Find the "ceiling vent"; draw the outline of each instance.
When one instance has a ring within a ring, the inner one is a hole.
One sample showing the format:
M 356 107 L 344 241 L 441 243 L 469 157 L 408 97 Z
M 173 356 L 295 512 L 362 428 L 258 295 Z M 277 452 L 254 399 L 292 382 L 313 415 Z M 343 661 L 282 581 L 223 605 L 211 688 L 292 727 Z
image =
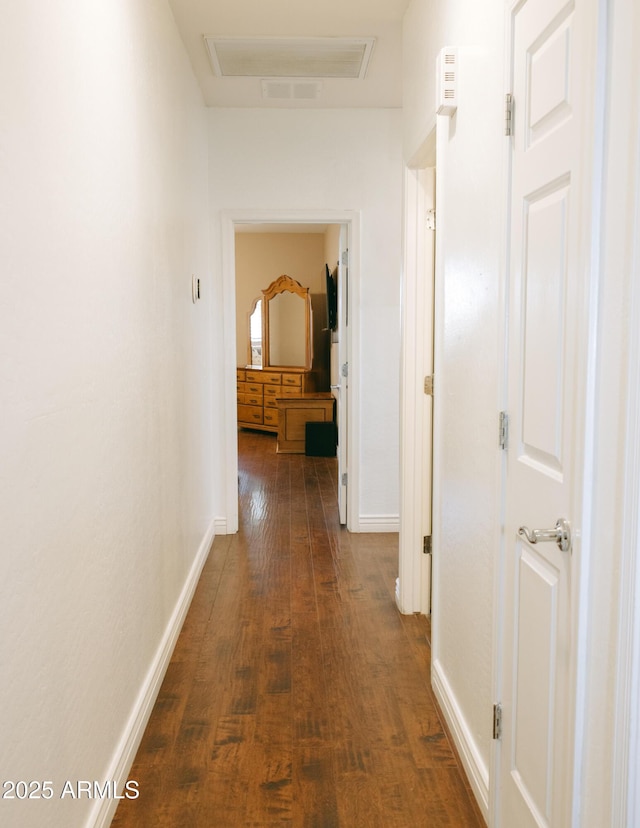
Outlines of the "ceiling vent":
M 214 73 L 218 77 L 305 78 L 335 78 L 364 79 L 375 40 L 374 38 L 348 38 L 332 37 L 310 38 L 258 38 L 205 36 L 205 41 Z
M 281 100 L 314 100 L 318 99 L 322 88 L 322 83 L 316 80 L 298 81 L 291 81 L 284 79 L 274 80 L 262 79 L 262 96 L 264 99 Z

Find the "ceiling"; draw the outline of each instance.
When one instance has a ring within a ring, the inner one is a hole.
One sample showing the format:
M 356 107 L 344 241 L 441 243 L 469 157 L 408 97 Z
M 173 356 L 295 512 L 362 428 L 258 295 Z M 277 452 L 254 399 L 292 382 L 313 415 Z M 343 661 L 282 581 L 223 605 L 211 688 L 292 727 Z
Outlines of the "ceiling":
M 258 0 L 168 0 L 207 105 L 211 107 L 381 108 L 401 106 L 402 42 L 402 17 L 411 0 Z M 322 76 L 323 69 L 312 74 L 307 68 L 291 70 L 290 76 L 282 74 L 261 76 L 267 64 L 256 61 L 256 76 L 221 77 L 216 75 L 215 62 L 205 42 L 205 37 L 226 38 L 232 45 L 235 38 L 259 38 L 267 42 L 255 45 L 265 49 L 278 38 L 280 47 L 341 45 L 344 38 L 360 41 L 366 38 L 374 38 L 373 48 L 364 63 L 366 70 L 364 77 L 339 78 Z M 293 38 L 302 39 L 301 44 L 293 44 Z

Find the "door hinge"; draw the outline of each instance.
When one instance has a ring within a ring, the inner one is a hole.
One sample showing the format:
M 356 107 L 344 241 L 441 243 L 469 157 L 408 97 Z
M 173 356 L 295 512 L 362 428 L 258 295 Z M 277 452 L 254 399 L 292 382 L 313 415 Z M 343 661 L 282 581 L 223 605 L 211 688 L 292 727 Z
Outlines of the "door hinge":
M 513 136 L 513 109 L 514 103 L 512 93 L 507 93 L 505 97 L 505 136 Z
M 341 374 L 344 378 L 348 377 L 348 363 L 344 363 L 342 366 L 341 370 Z
M 426 210 L 426 226 L 428 230 L 436 230 L 436 210 L 433 208 Z
M 341 482 L 343 486 L 347 486 L 348 476 L 346 472 L 342 474 Z
M 505 411 L 501 411 L 499 418 L 499 446 L 501 450 L 506 450 L 508 447 L 508 435 L 509 419 L 508 415 Z
M 432 550 L 432 535 L 428 535 L 423 537 L 423 554 L 431 554 Z
M 433 375 L 428 375 L 430 376 L 425 376 L 424 381 L 424 394 L 429 396 L 433 396 L 434 386 L 434 379 Z
M 341 264 L 346 267 L 349 263 L 349 253 L 347 248 L 346 250 L 342 251 L 341 258 Z
M 499 702 L 493 705 L 493 739 L 497 740 L 501 739 L 502 733 L 502 706 Z

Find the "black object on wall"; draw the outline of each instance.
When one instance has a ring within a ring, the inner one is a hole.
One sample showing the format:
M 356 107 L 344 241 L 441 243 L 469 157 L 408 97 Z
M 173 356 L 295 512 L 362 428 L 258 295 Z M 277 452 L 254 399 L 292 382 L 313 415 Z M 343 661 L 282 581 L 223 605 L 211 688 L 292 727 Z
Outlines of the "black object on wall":
M 326 288 L 327 302 L 327 328 L 332 331 L 336 330 L 337 324 L 337 266 L 332 274 L 327 263 L 325 265 Z

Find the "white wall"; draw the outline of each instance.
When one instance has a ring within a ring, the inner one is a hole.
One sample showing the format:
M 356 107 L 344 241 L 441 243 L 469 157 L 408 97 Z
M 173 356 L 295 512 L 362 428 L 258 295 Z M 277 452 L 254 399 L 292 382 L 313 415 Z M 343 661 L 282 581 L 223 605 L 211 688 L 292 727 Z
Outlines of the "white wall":
M 220 218 L 223 211 L 244 210 L 348 210 L 361 211 L 361 260 L 359 264 L 360 363 L 352 366 L 360 386 L 360 408 L 357 412 L 360 441 L 360 518 L 365 521 L 391 517 L 397 524 L 398 492 L 399 299 L 401 259 L 401 191 L 402 181 L 400 112 L 396 110 L 311 111 L 305 110 L 229 110 L 211 110 L 209 123 L 210 155 L 210 186 L 213 244 L 220 238 Z M 216 335 L 222 343 L 224 321 L 221 303 L 218 308 Z M 222 290 L 221 262 L 215 261 L 215 280 Z M 224 424 L 218 423 L 217 439 L 224 445 Z M 222 492 L 223 481 L 219 479 L 217 486 Z M 222 374 L 222 364 L 215 367 Z
M 405 64 L 404 156 L 407 162 L 419 156 L 421 147 L 435 123 L 435 57 L 443 46 L 459 47 L 459 106 L 454 118 L 437 118 L 437 174 L 435 404 L 436 511 L 434 517 L 433 679 L 442 704 L 455 726 L 463 756 L 482 800 L 487 804 L 491 741 L 494 585 L 495 551 L 498 547 L 500 454 L 496 443 L 500 400 L 500 262 L 502 246 L 502 108 L 503 4 L 488 1 L 451 0 L 445 4 L 427 0 L 413 0 L 405 18 L 404 60 Z
M 0 780 L 52 780 L 56 796 L 50 801 L 0 801 L 0 823 L 8 828 L 85 825 L 93 802 L 58 797 L 63 781 L 111 779 L 149 670 L 153 668 L 192 565 L 212 526 L 212 419 L 209 254 L 207 212 L 207 140 L 203 105 L 165 0 L 59 0 L 55 4 L 24 0 L 1 9 L 0 92 L 3 113 L 0 134 L 0 527 L 0 670 Z M 201 276 L 204 298 L 198 306 L 191 303 L 191 273 Z

